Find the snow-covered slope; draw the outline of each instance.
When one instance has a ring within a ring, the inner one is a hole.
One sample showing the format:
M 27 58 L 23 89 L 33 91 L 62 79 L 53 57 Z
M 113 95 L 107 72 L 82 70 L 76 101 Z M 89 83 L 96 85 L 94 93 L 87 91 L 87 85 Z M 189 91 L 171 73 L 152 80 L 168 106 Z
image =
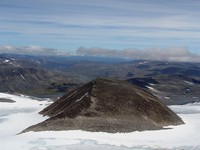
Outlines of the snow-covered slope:
M 174 127 L 170 127 L 173 129 L 154 131 L 135 132 L 129 133 L 118 133 L 112 134 L 99 132 L 99 133 L 80 131 L 57 131 L 35 132 L 30 132 L 22 134 L 16 135 L 25 128 L 33 124 L 35 124 L 46 119 L 38 114 L 36 113 L 43 108 L 50 102 L 34 100 L 34 98 L 25 97 L 0 93 L 0 98 L 12 99 L 17 102 L 13 103 L 0 102 L 0 149 L 5 150 L 49 150 L 84 149 L 103 149 L 132 150 L 142 150 L 157 149 L 155 150 L 166 149 L 182 150 L 189 149 L 187 150 L 193 149 L 197 150 L 200 149 L 200 103 L 198 103 L 183 105 L 170 106 L 171 109 L 178 113 L 186 124 Z
M 14 135 L 20 132 L 25 128 L 30 125 L 43 121 L 43 120 L 47 119 L 46 117 L 42 117 L 42 116 L 38 114 L 38 112 L 48 104 L 48 99 L 43 100 L 45 101 L 34 100 L 26 96 L 20 95 L 13 95 L 2 93 L 0 93 L 0 138 L 5 138 L 11 135 Z M 6 102 L 6 100 L 11 100 L 14 102 L 10 103 Z

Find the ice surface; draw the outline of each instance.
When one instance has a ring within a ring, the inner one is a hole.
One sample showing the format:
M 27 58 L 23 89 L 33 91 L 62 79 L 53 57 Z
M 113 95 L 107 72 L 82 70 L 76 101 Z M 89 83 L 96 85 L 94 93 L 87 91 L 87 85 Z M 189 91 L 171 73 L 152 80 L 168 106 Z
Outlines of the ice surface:
M 160 92 L 158 91 L 152 87 L 148 86 L 146 86 L 147 88 L 154 92 Z
M 81 101 L 84 97 L 88 95 L 88 92 L 86 93 L 80 98 L 75 101 L 76 102 L 77 102 Z
M 187 124 L 183 125 L 166 127 L 172 129 L 167 129 L 155 131 L 149 131 L 126 133 L 116 133 L 114 134 L 98 132 L 98 133 L 82 131 L 56 131 L 34 132 L 30 132 L 22 134 L 16 135 L 24 129 L 29 126 L 37 123 L 47 118 L 45 118 L 38 114 L 38 110 L 39 111 L 49 103 L 46 101 L 40 101 L 24 96 L 19 96 L 0 93 L 0 98 L 8 98 L 16 101 L 16 103 L 0 103 L 0 149 L 5 150 L 56 150 L 64 150 L 68 149 L 79 150 L 94 149 L 101 150 L 99 149 L 109 150 L 113 149 L 122 150 L 149 150 L 153 149 L 160 150 L 160 149 L 189 150 L 191 149 L 196 150 L 200 149 L 200 103 L 196 103 L 184 105 L 169 106 L 183 119 L 183 121 Z
M 20 74 L 20 76 L 21 76 L 23 80 L 25 80 L 24 76 Z
M 33 124 L 38 123 L 46 119 L 47 119 L 47 117 L 43 117 L 37 113 L 41 110 L 41 109 L 45 107 L 45 105 L 49 102 L 45 101 L 41 101 L 33 100 L 28 97 L 24 96 L 10 95 L 11 94 L 0 93 L 0 98 L 4 98 L 13 100 L 16 102 L 14 103 L 4 103 L 6 102 L 0 103 L 0 139 L 12 135 L 14 135 L 20 132 L 24 129 Z
M 4 59 L 4 63 L 8 63 L 9 61 L 7 58 L 5 61 Z
M 193 82 L 185 81 L 185 83 L 187 83 L 189 85 L 193 85 L 194 83 Z

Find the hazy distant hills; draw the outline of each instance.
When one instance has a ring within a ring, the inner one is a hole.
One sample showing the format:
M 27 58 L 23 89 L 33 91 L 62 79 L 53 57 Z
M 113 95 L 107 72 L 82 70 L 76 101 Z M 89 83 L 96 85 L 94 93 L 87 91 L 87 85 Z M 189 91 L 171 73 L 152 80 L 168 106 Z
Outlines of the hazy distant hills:
M 8 54 L 4 54 L 0 56 L 0 91 L 3 92 L 12 92 L 10 93 L 16 92 L 41 97 L 45 96 L 45 97 L 57 95 L 57 94 L 65 92 L 68 90 L 81 84 L 84 82 L 84 77 L 83 79 L 77 75 L 72 75 L 69 73 L 64 73 L 57 71 L 53 69 L 46 69 L 49 67 L 45 67 L 46 63 L 47 65 L 51 64 L 50 62 L 46 62 L 46 60 L 39 58 L 31 56 L 21 55 Z
M 56 56 L 54 57 L 18 55 L 14 54 L 0 54 L 0 80 L 1 82 L 0 91 L 7 92 L 22 92 L 27 94 L 40 96 L 42 92 L 47 96 L 61 93 L 61 94 L 73 87 L 77 87 L 97 77 L 114 78 L 126 80 L 131 83 L 147 89 L 162 99 L 166 104 L 181 104 L 191 102 L 200 101 L 200 96 L 199 92 L 200 86 L 200 63 L 172 62 L 136 60 L 132 61 L 118 58 L 92 57 L 77 56 L 65 57 L 60 57 Z

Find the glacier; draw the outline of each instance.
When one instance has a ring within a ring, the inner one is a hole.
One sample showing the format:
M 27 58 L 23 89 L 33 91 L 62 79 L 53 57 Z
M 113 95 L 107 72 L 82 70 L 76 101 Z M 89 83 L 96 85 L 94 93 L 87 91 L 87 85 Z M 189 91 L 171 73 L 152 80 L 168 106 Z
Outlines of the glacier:
M 5 93 L 0 93 L 0 99 L 9 99 L 15 101 L 14 103 L 0 102 L 0 148 L 3 150 L 55 150 L 53 149 L 60 150 L 73 149 L 77 150 L 92 149 L 104 149 L 109 150 L 113 149 L 120 150 L 161 150 L 163 149 L 176 150 L 189 149 L 200 150 L 200 103 L 194 103 L 182 105 L 178 105 L 168 106 L 174 111 L 182 118 L 185 123 L 184 125 L 174 126 L 167 126 L 163 130 L 135 132 L 127 133 L 116 133 L 90 132 L 83 131 L 79 130 L 65 131 L 52 131 L 34 132 L 30 132 L 18 134 L 23 130 L 29 126 L 36 124 L 48 118 L 42 116 L 37 113 L 52 102 L 48 99 L 42 99 L 38 100 L 37 98 L 21 95 L 13 95 Z

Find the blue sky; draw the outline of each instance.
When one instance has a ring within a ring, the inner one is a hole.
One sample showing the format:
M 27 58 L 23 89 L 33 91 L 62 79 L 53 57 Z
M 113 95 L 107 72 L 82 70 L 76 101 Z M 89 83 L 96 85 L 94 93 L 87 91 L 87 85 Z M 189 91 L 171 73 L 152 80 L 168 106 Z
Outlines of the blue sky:
M 61 50 L 65 52 L 69 51 L 76 50 L 80 47 L 84 47 L 88 48 L 95 47 L 107 49 L 125 49 L 129 48 L 140 49 L 157 48 L 178 47 L 187 47 L 191 52 L 200 53 L 200 0 L 134 0 L 0 0 L 0 45 L 25 46 L 35 45 L 48 48 L 52 48 Z

